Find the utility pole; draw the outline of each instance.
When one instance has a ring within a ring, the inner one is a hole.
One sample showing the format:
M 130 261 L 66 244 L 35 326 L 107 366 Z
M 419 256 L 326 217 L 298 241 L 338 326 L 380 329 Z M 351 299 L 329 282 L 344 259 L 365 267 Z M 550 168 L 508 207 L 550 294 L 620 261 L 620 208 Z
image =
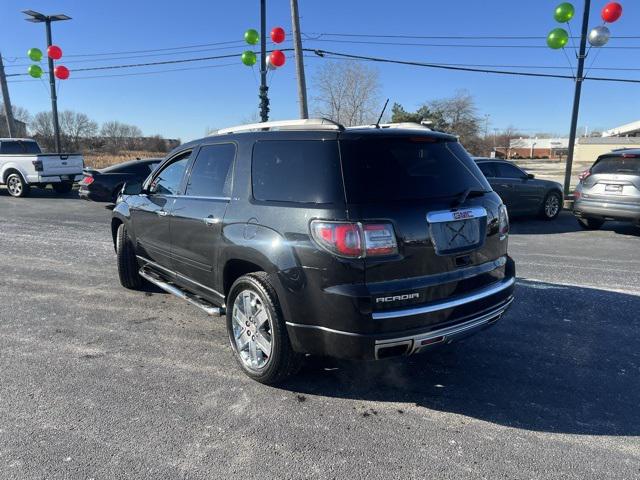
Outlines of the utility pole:
M 51 93 L 52 110 L 55 138 L 56 152 L 61 154 L 61 143 L 57 104 L 57 97 L 55 81 L 53 59 L 47 54 L 48 64 L 50 89 Z M 71 18 L 64 14 L 50 15 L 46 15 L 30 10 L 27 10 L 22 12 L 33 18 L 28 18 L 25 20 L 35 23 L 45 23 L 46 27 L 47 48 L 52 45 L 51 23 L 53 21 L 70 20 Z
M 586 56 L 586 47 L 591 0 L 585 0 L 585 1 L 579 51 L 578 56 L 578 64 L 575 82 L 575 89 L 572 116 L 567 159 L 566 166 L 564 184 L 564 191 L 566 197 L 569 194 L 576 138 L 582 85 L 584 79 L 583 75 Z
M 307 97 L 306 82 L 303 59 L 303 54 L 300 28 L 298 4 L 298 0 L 291 0 L 292 34 L 293 34 L 294 50 L 298 83 L 298 99 L 301 119 L 309 119 Z
M 17 134 L 13 114 L 5 72 L 1 54 L 0 57 L 0 84 L 2 92 L 5 115 L 7 124 L 8 134 L 10 138 L 14 138 Z
M 269 105 L 267 79 L 266 50 L 266 0 L 260 0 L 260 9 L 261 25 L 260 40 L 261 44 L 260 61 L 260 75 L 261 81 L 259 90 L 261 122 L 267 122 L 269 113 Z

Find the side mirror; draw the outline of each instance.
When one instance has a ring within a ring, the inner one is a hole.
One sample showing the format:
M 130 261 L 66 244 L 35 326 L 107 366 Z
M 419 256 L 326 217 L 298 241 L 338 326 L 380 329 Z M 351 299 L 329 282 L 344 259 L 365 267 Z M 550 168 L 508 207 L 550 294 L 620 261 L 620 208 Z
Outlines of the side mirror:
M 142 184 L 139 182 L 126 182 L 123 187 L 122 192 L 123 195 L 139 195 L 144 192 L 143 191 Z
M 530 173 L 528 173 L 526 177 L 528 179 L 534 179 L 535 177 L 535 175 Z

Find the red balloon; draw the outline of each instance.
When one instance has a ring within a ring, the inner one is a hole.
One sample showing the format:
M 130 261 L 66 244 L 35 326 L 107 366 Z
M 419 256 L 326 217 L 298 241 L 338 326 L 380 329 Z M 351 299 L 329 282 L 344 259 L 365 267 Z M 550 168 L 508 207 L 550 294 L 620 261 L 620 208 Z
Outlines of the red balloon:
M 65 80 L 69 78 L 70 72 L 67 67 L 60 65 L 59 65 L 54 68 L 54 73 L 55 77 L 61 80 Z
M 270 55 L 270 62 L 276 67 L 280 67 L 284 65 L 285 64 L 286 58 L 283 52 L 279 50 L 273 50 Z
M 55 45 L 52 45 L 47 48 L 47 55 L 52 59 L 57 60 L 61 58 L 62 56 L 62 52 L 61 48 Z
M 621 17 L 622 13 L 622 5 L 616 2 L 610 2 L 604 7 L 601 13 L 601 17 L 605 22 L 612 23 L 616 21 Z
M 273 42 L 277 44 L 282 43 L 285 39 L 285 32 L 283 28 L 279 27 L 276 27 L 271 30 L 270 35 L 271 38 Z

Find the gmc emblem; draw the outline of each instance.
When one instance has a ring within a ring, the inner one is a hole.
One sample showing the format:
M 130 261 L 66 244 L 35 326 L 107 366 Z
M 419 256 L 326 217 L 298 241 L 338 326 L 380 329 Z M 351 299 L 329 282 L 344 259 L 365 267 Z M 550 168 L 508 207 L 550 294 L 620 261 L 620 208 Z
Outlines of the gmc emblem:
M 383 303 L 390 302 L 401 301 L 419 298 L 419 293 L 414 293 L 394 296 L 382 297 L 380 297 L 376 298 L 376 303 Z
M 453 218 L 456 220 L 460 220 L 465 219 L 474 218 L 473 212 L 467 210 L 465 211 L 459 211 L 453 212 Z

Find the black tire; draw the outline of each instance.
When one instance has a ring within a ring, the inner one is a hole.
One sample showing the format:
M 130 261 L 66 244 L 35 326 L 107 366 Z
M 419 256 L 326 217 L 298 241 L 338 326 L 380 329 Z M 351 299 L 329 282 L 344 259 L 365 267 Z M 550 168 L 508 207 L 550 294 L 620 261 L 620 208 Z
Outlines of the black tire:
M 124 287 L 128 289 L 137 290 L 142 287 L 143 281 L 138 272 L 139 269 L 133 245 L 127 233 L 126 226 L 122 224 L 118 227 L 116 242 L 117 264 L 120 283 Z
M 30 191 L 30 187 L 19 173 L 15 172 L 9 174 L 6 179 L 5 183 L 8 191 L 11 196 L 16 197 L 24 197 L 28 196 Z
M 541 207 L 540 215 L 541 219 L 550 220 L 556 219 L 562 210 L 563 204 L 563 200 L 562 196 L 559 192 L 550 192 L 546 195 Z
M 234 357 L 247 376 L 261 383 L 271 385 L 278 384 L 299 370 L 303 357 L 292 350 L 285 323 L 275 291 L 268 279 L 268 275 L 264 272 L 256 272 L 241 277 L 235 281 L 230 290 L 227 300 L 226 322 L 229 339 Z M 248 291 L 255 292 L 270 318 L 271 351 L 264 366 L 260 368 L 252 368 L 245 364 L 238 349 L 234 333 L 233 315 L 236 298 L 241 292 Z
M 73 182 L 61 182 L 59 183 L 54 183 L 53 182 L 52 187 L 55 192 L 59 194 L 66 194 L 72 191 L 73 186 Z
M 597 230 L 601 228 L 604 224 L 604 220 L 592 218 L 584 217 L 582 218 L 577 218 L 578 223 L 583 229 L 588 230 Z

